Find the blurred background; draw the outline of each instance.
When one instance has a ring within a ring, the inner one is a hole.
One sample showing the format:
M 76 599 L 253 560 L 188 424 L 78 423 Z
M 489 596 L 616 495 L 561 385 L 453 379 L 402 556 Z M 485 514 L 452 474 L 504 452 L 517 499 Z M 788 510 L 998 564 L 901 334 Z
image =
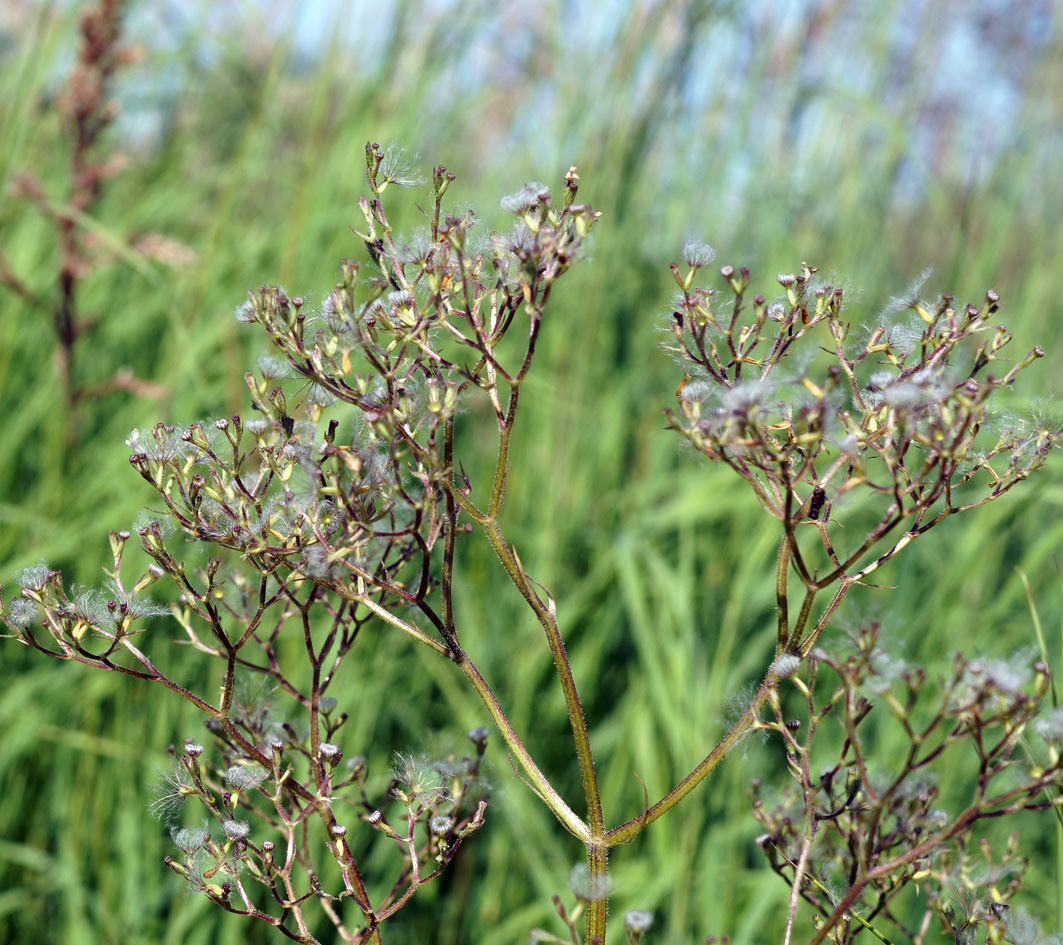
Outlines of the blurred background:
M 872 4 L 805 0 L 492 3 L 485 0 L 199 3 L 134 0 L 126 5 L 122 43 L 139 54 L 117 71 L 104 99 L 118 110 L 91 153 L 109 167 L 97 198 L 72 214 L 74 150 L 61 114 L 78 51 L 78 3 L 5 0 L 0 6 L 0 444 L 0 581 L 9 600 L 15 570 L 44 559 L 74 583 L 98 583 L 110 529 L 128 527 L 151 495 L 127 462 L 130 429 L 247 410 L 242 377 L 265 340 L 231 318 L 249 288 L 271 283 L 319 300 L 335 282 L 339 257 L 357 254 L 365 141 L 396 142 L 456 174 L 451 207 L 476 207 L 485 231 L 505 224 L 497 199 L 535 177 L 557 187 L 570 163 L 580 166 L 582 197 L 603 211 L 585 263 L 558 287 L 518 433 L 505 525 L 530 573 L 553 591 L 593 730 L 606 803 L 615 823 L 641 811 L 640 776 L 657 797 L 711 748 L 735 700 L 771 655 L 776 532 L 735 480 L 680 449 L 661 421 L 680 376 L 656 347 L 673 286 L 668 266 L 691 236 L 716 246 L 719 264 L 749 265 L 758 291 L 774 295 L 775 275 L 808 263 L 847 279 L 853 321 L 870 320 L 930 265 L 926 292 L 979 301 L 990 286 L 1001 294 L 1017 357 L 1038 342 L 1049 356 L 1024 376 L 1026 409 L 1050 412 L 1063 387 L 1059 282 L 1063 271 L 1063 8 L 1050 0 L 897 0 Z M 203 731 L 194 711 L 143 684 L 52 662 L 7 641 L 0 645 L 0 941 L 15 943 L 265 943 L 277 937 L 190 895 L 161 863 L 171 840 L 147 811 L 168 744 Z M 1056 458 L 1028 484 L 981 512 L 946 523 L 882 573 L 884 587 L 857 592 L 846 622 L 879 617 L 897 654 L 940 670 L 954 651 L 1003 655 L 1036 644 L 1023 573 L 1054 653 L 1060 653 L 1063 464 Z M 763 866 L 749 809 L 749 780 L 782 783 L 779 747 L 751 741 L 674 812 L 613 857 L 616 917 L 633 907 L 657 914 L 650 941 L 682 943 L 727 934 L 736 945 L 781 940 L 788 887 Z M 550 906 L 581 852 L 512 773 L 495 742 L 496 799 L 486 828 L 464 847 L 454 867 L 384 931 L 390 942 L 513 943 L 537 925 L 561 932 Z M 579 796 L 567 725 L 546 647 L 491 554 L 469 542 L 459 594 L 469 649 L 562 793 Z M 392 752 L 455 747 L 485 713 L 449 667 L 382 632 L 364 641 L 350 685 L 345 753 L 367 755 L 380 783 Z M 1061 925 L 1059 827 L 1047 813 L 1029 818 L 1022 843 L 1033 864 L 1020 899 L 1053 928 Z M 66 216 L 82 236 L 75 307 L 85 329 L 75 343 L 67 395 L 53 322 L 64 256 L 54 220 Z M 206 692 L 217 683 L 164 621 L 151 629 L 173 672 Z M 428 190 L 399 193 L 401 224 L 413 226 Z

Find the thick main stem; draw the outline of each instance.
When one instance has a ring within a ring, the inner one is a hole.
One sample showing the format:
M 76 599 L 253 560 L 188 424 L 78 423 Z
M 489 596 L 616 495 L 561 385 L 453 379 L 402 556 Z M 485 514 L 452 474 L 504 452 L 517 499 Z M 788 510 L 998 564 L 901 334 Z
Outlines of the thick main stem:
M 506 416 L 501 420 L 496 472 L 487 513 L 479 519 L 485 534 L 514 585 L 534 612 L 546 636 L 564 697 L 576 751 L 587 808 L 587 823 L 574 819 L 582 831 L 577 832 L 566 818 L 572 814 L 544 777 L 536 786 L 548 805 L 569 829 L 583 840 L 587 851 L 588 877 L 589 885 L 585 940 L 588 945 L 604 945 L 606 931 L 608 846 L 600 794 L 586 719 L 552 604 L 543 603 L 514 551 L 510 548 L 496 519 L 503 500 L 508 472 L 509 438 L 514 427 L 520 382 L 530 365 L 539 325 L 538 318 L 533 318 L 528 350 L 520 373 L 512 384 Z M 518 757 L 526 771 L 533 770 L 541 776 L 524 747 L 515 737 L 510 746 L 519 745 Z M 497 704 L 492 705 L 467 667 L 463 666 L 492 713 L 504 719 Z
M 588 807 L 588 822 L 591 842 L 603 839 L 605 834 L 602 807 L 588 731 L 579 695 L 556 620 L 548 607 L 538 597 L 513 552 L 507 544 L 497 523 L 488 520 L 483 526 L 488 539 L 514 584 L 534 611 L 544 631 L 554 660 L 556 673 L 561 684 L 572 731 L 581 775 L 582 784 Z
M 590 898 L 587 908 L 585 931 L 585 945 L 604 945 L 606 929 L 608 896 L 608 845 L 602 840 L 595 840 L 587 844 L 588 881 L 589 885 L 587 893 Z
M 424 638 L 460 667 L 480 697 L 512 754 L 535 790 L 543 801 L 571 833 L 585 843 L 591 839 L 591 829 L 568 805 L 540 769 L 516 732 L 493 691 L 476 666 L 460 646 L 456 629 L 452 599 L 454 543 L 459 507 L 481 524 L 493 544 L 514 583 L 527 599 L 529 590 L 522 572 L 508 548 L 496 523 L 474 507 L 452 481 L 446 493 L 447 526 L 445 538 L 444 577 L 442 584 L 443 620 L 442 632 L 446 640 L 446 647 Z M 453 419 L 445 425 L 444 456 L 447 467 L 453 469 Z M 500 444 L 499 469 L 504 471 L 508 452 L 504 426 Z M 500 472 L 496 479 L 493 504 L 499 503 L 505 475 Z
M 511 580 L 535 614 L 545 634 L 555 666 L 555 670 L 562 688 L 575 746 L 587 808 L 587 824 L 592 844 L 604 839 L 605 829 L 599 789 L 588 731 L 578 691 L 553 609 L 541 600 L 514 551 L 507 543 L 496 517 L 503 501 L 508 473 L 509 442 L 515 423 L 519 392 L 519 380 L 526 372 L 532 358 L 539 321 L 533 318 L 528 350 L 517 381 L 512 385 L 506 415 L 500 425 L 499 446 L 495 477 L 487 514 L 478 516 L 481 527 Z M 468 504 L 452 489 L 450 494 L 464 507 Z

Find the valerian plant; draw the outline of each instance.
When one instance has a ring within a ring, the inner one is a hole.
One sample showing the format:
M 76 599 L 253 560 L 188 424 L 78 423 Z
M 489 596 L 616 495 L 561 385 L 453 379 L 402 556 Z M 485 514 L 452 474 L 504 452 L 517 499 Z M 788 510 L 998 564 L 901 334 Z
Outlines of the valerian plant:
M 845 312 L 843 289 L 818 278 L 813 267 L 779 277 L 779 298 L 749 297 L 749 271 L 722 268 L 723 292 L 696 284 L 713 252 L 692 242 L 673 269 L 678 288 L 667 347 L 685 372 L 667 423 L 708 460 L 725 463 L 746 481 L 779 530 L 776 643 L 761 684 L 728 732 L 680 782 L 626 823 L 609 825 L 600 795 L 591 740 L 553 597 L 527 570 L 500 522 L 511 475 L 510 444 L 556 282 L 574 265 L 599 213 L 577 199 L 579 174 L 570 168 L 558 199 L 537 181 L 500 201 L 516 221 L 507 233 L 474 238 L 475 215 L 442 210 L 454 175 L 435 167 L 424 231 L 399 238 L 385 210 L 385 190 L 417 183 L 404 153 L 370 144 L 366 150 L 368 195 L 360 202 L 365 261 L 342 261 L 339 281 L 316 308 L 275 286 L 252 292 L 235 317 L 264 331 L 273 347 L 246 376 L 252 414 L 132 433 L 130 462 L 157 494 L 160 511 L 145 513 L 133 531 L 153 563 L 134 581 L 122 577 L 122 561 L 133 532 L 112 532 L 110 581 L 106 592 L 66 591 L 61 574 L 42 564 L 17 576 L 23 591 L 1 615 L 16 638 L 48 655 L 158 683 L 195 704 L 206 715 L 212 748 L 190 741 L 173 751 L 173 769 L 156 804 L 161 813 L 195 799 L 205 811 L 201 823 L 175 829 L 170 867 L 223 909 L 266 921 L 297 942 L 314 943 L 320 909 L 345 941 L 381 941 L 381 925 L 442 871 L 485 817 L 490 802 L 482 771 L 488 729 L 470 731 L 471 751 L 442 758 L 399 755 L 383 796 L 370 795 L 364 758 L 343 759 L 341 699 L 356 697 L 334 686 L 340 665 L 370 626 L 406 636 L 455 666 L 478 695 L 526 784 L 584 848 L 585 862 L 571 877 L 576 907 L 554 903 L 571 941 L 606 941 L 609 849 L 632 839 L 688 795 L 745 735 L 764 725 L 765 706 L 779 714 L 779 685 L 806 668 L 809 713 L 822 715 L 814 678 L 821 664 L 838 672 L 842 688 L 826 704 L 855 731 L 872 696 L 851 697 L 875 664 L 866 646 L 854 665 L 817 647 L 845 597 L 888 560 L 950 516 L 996 500 L 1042 465 L 1059 429 L 989 423 L 991 400 L 1042 354 L 1038 350 L 994 374 L 1010 335 L 992 321 L 1000 300 L 990 291 L 979 306 L 906 298 L 887 323 L 856 336 Z M 528 749 L 465 644 L 462 618 L 454 603 L 458 541 L 479 531 L 542 631 L 568 711 L 583 794 L 577 803 L 563 797 Z M 1038 668 L 1033 696 L 972 720 L 979 682 L 956 682 L 933 735 L 971 742 L 1001 728 L 1007 744 L 980 748 L 987 784 L 1034 713 L 1046 676 Z M 831 879 L 845 888 L 816 934 L 846 940 L 857 898 L 877 895 L 888 906 L 888 872 L 912 878 L 924 862 L 922 833 L 899 836 L 899 847 L 844 866 Z M 191 645 L 218 664 L 219 695 L 207 698 L 165 674 L 151 654 L 158 633 L 139 622 L 158 610 L 140 595 L 161 580 L 177 586 L 172 616 Z M 902 795 L 860 769 L 854 735 L 832 778 L 801 780 L 812 824 L 823 810 L 875 800 L 881 833 Z M 486 407 L 497 450 L 493 476 L 473 484 L 465 472 L 455 430 L 478 415 L 460 409 L 478 400 Z M 808 834 L 789 836 L 780 827 L 765 845 L 798 893 L 818 903 Z M 393 885 L 383 897 L 371 897 L 350 831 L 356 827 L 399 851 Z M 935 824 L 942 846 L 967 836 L 978 816 Z M 629 940 L 638 941 L 651 926 L 651 914 L 633 910 L 623 922 Z M 1038 788 L 1063 784 L 1055 755 L 1029 782 Z M 789 735 L 790 764 L 801 770 L 807 748 Z M 188 555 L 189 539 L 209 550 L 205 563 Z M 1029 794 L 1012 794 L 997 805 L 1015 809 Z M 994 811 L 988 792 L 974 809 Z
M 986 837 L 974 852 L 973 829 L 982 822 L 1022 811 L 1058 807 L 1063 733 L 1058 709 L 1038 719 L 1039 706 L 1052 687 L 1046 664 L 1020 653 L 1013 661 L 980 661 L 956 655 L 951 673 L 937 686 L 922 669 L 889 656 L 880 645 L 880 627 L 874 622 L 859 629 L 851 653 L 831 654 L 818 647 L 810 653 L 804 671 L 784 680 L 803 704 L 798 717 L 786 715 L 778 687 L 769 694 L 771 720 L 760 723 L 781 736 L 797 790 L 770 804 L 762 799 L 759 781 L 754 783 L 754 815 L 767 831 L 757 840 L 775 870 L 792 886 L 786 940 L 790 942 L 798 897 L 811 903 L 822 920 L 813 941 L 850 942 L 865 929 L 884 939 L 878 926 L 884 918 L 918 945 L 940 929 L 958 942 L 973 942 L 980 927 L 988 942 L 1021 942 L 1008 902 L 1018 890 L 1026 865 L 1013 834 L 1002 855 L 995 855 Z M 907 751 L 887 764 L 876 755 L 864 731 L 873 712 L 882 713 L 902 731 Z M 951 817 L 943 806 L 935 769 L 944 766 L 967 775 L 969 797 L 961 812 Z M 927 891 L 916 927 L 905 926 L 905 910 L 912 910 L 904 894 L 921 885 Z M 1031 738 L 1043 747 L 1035 752 L 1026 751 Z M 834 738 L 823 739 L 823 728 L 834 729 Z

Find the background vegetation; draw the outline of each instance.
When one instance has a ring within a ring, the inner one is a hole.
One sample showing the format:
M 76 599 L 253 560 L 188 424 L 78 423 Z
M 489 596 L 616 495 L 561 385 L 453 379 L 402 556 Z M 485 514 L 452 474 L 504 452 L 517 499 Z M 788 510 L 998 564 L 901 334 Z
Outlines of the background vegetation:
M 337 258 L 360 252 L 353 234 L 366 140 L 397 141 L 459 175 L 451 193 L 480 211 L 486 229 L 504 223 L 496 199 L 534 176 L 555 184 L 573 161 L 583 174 L 582 196 L 604 211 L 587 263 L 566 282 L 549 314 L 541 364 L 518 438 L 507 526 L 531 574 L 553 590 L 602 761 L 602 790 L 637 814 L 643 797 L 634 770 L 657 795 L 713 742 L 735 695 L 771 653 L 774 532 L 734 480 L 679 449 L 660 418 L 680 377 L 654 346 L 671 291 L 668 265 L 689 235 L 712 241 L 722 262 L 750 266 L 768 295 L 776 274 L 807 262 L 847 275 L 870 317 L 931 263 L 929 289 L 978 300 L 990 285 L 1001 293 L 1017 352 L 1040 342 L 1050 355 L 1035 373 L 1041 396 L 1060 394 L 1063 323 L 1059 316 L 1063 18 L 1050 0 L 1026 4 L 1021 18 L 1005 2 L 687 2 L 494 4 L 469 0 L 420 5 L 399 0 L 387 7 L 341 3 L 299 23 L 295 4 L 186 11 L 183 4 L 133 3 L 126 26 L 144 58 L 120 73 L 113 95 L 123 110 L 104 147 L 126 161 L 83 223 L 109 261 L 81 283 L 80 307 L 94 325 L 78 342 L 77 382 L 101 391 L 68 408 L 54 370 L 54 337 L 46 307 L 0 286 L 0 580 L 43 557 L 74 581 L 97 582 L 109 528 L 128 527 L 149 495 L 126 462 L 129 429 L 246 410 L 241 376 L 258 350 L 230 316 L 248 288 L 271 282 L 320 299 L 333 282 Z M 201 731 L 191 710 L 120 678 L 50 663 L 6 642 L 0 651 L 0 940 L 7 942 L 254 943 L 268 935 L 187 895 L 161 861 L 171 842 L 146 809 L 167 744 Z M 1020 568 L 1058 654 L 1061 596 L 1053 558 L 1063 547 L 1063 466 L 1056 461 L 1027 488 L 922 542 L 880 578 L 902 590 L 865 590 L 862 606 L 883 618 L 898 651 L 938 667 L 956 650 L 1002 654 L 1035 642 Z M 758 858 L 747 783 L 781 766 L 777 745 L 751 743 L 676 811 L 614 857 L 615 909 L 646 908 L 658 916 L 652 940 L 678 942 L 727 933 L 736 944 L 779 940 L 788 889 Z M 53 298 L 59 255 L 54 228 L 19 182 L 31 170 L 59 210 L 69 194 L 69 148 L 54 106 L 76 50 L 75 12 L 64 4 L 13 3 L 0 17 L 0 249 L 40 303 Z M 391 941 L 510 943 L 551 922 L 550 895 L 563 892 L 578 851 L 496 753 L 493 815 L 444 879 L 390 927 Z M 548 652 L 489 554 L 469 543 L 460 604 L 479 663 L 547 771 L 578 785 Z M 360 643 L 366 673 L 351 679 L 346 753 L 365 753 L 381 778 L 393 750 L 431 750 L 486 720 L 475 696 L 411 645 L 383 633 Z M 1054 820 L 1046 813 L 1022 841 L 1035 865 L 1023 900 L 1055 926 L 1061 923 Z M 121 367 L 152 383 L 132 392 L 112 383 Z

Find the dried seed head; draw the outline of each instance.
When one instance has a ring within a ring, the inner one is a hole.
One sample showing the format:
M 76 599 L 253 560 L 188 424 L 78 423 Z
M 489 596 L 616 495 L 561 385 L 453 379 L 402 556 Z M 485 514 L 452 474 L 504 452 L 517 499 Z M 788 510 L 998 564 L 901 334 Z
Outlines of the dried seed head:
M 264 351 L 256 360 L 256 364 L 264 379 L 270 380 L 283 378 L 289 376 L 291 369 L 287 359 Z
M 791 677 L 796 674 L 801 665 L 801 661 L 800 657 L 794 654 L 781 654 L 773 663 L 771 669 L 778 678 L 786 678 Z
M 532 181 L 524 185 L 521 190 L 501 198 L 499 206 L 506 212 L 516 214 L 522 214 L 538 206 L 540 202 L 544 202 L 550 200 L 550 189 L 540 181 Z
M 699 268 L 708 265 L 715 257 L 715 251 L 710 245 L 698 240 L 688 240 L 683 246 L 683 258 L 687 265 L 693 268 Z
M 234 318 L 238 321 L 244 323 L 250 323 L 255 321 L 255 309 L 252 301 L 246 301 L 234 309 Z
M 38 564 L 23 569 L 15 573 L 15 581 L 25 590 L 40 590 L 44 588 L 52 572 L 47 564 L 42 559 Z
M 640 935 L 649 929 L 653 921 L 653 914 L 649 912 L 640 910 L 631 910 L 626 913 L 624 918 L 626 930 L 633 935 Z
M 20 629 L 24 629 L 38 620 L 38 607 L 33 601 L 23 598 L 16 598 L 11 601 L 7 611 L 7 617 L 11 624 Z
M 247 822 L 232 820 L 223 821 L 222 827 L 226 837 L 232 840 L 240 840 L 246 838 L 250 832 L 250 826 Z
M 207 840 L 209 835 L 205 821 L 202 825 L 186 827 L 172 830 L 171 835 L 175 845 L 186 854 L 190 854 L 201 848 Z
M 258 765 L 235 765 L 227 769 L 225 777 L 226 781 L 237 791 L 244 791 L 256 788 L 268 777 L 268 770 Z

